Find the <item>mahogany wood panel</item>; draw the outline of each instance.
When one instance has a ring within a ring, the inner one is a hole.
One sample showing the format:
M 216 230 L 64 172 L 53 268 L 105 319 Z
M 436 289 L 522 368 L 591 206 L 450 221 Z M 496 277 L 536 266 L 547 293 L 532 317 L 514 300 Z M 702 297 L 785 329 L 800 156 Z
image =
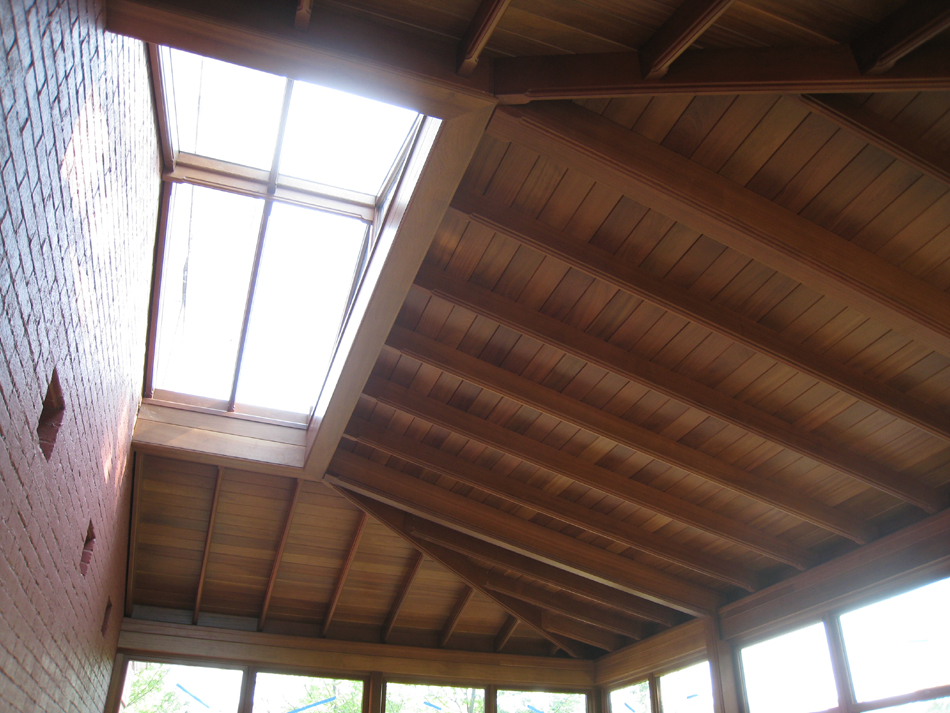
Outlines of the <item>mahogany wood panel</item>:
M 855 308 L 901 332 L 950 355 L 950 296 L 882 259 L 734 183 L 579 106 L 544 104 L 522 108 L 502 107 L 494 114 L 489 130 L 494 136 L 515 142 L 564 163 L 754 259 Z
M 609 652 L 618 649 L 622 644 L 623 639 L 612 632 L 608 632 L 575 619 L 547 611 L 543 611 L 541 621 L 542 625 L 547 631 L 557 633 L 602 649 Z
M 683 0 L 674 13 L 639 50 L 639 59 L 642 77 L 646 79 L 658 79 L 666 74 L 671 64 L 687 49 L 729 8 L 734 0 Z
M 950 7 L 941 0 L 916 0 L 905 3 L 892 14 L 851 42 L 851 47 L 862 71 L 870 75 L 877 75 L 888 71 L 901 59 L 931 39 L 950 27 Z

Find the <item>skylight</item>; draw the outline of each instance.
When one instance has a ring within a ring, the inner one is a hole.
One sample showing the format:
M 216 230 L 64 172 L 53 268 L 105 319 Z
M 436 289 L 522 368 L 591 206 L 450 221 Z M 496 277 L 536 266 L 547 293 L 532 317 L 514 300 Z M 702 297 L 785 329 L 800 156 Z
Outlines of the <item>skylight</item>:
M 421 120 L 413 111 L 165 48 L 160 53 L 166 111 L 177 164 L 168 198 L 151 386 L 165 398 L 217 409 L 262 414 L 308 414 L 319 395 L 351 298 L 372 245 L 373 225 L 384 196 L 397 177 Z

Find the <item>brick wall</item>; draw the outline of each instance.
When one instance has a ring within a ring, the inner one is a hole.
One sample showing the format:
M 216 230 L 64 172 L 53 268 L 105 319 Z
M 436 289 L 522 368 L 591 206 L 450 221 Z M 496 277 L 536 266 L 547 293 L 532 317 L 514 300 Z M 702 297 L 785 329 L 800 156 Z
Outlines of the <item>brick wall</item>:
M 141 386 L 147 304 L 159 189 L 159 162 L 145 51 L 142 44 L 103 33 L 100 2 L 23 2 L 0 0 L 0 235 L 3 244 L 0 265 L 0 433 L 4 445 L 0 455 L 0 711 L 102 711 L 123 607 L 130 481 L 126 474 L 129 444 Z M 43 454 L 37 432 L 47 386 L 55 367 L 61 384 L 65 411 L 49 461 Z M 90 520 L 97 537 L 85 577 L 79 569 Z M 100 632 L 109 599 L 114 604 L 105 636 Z

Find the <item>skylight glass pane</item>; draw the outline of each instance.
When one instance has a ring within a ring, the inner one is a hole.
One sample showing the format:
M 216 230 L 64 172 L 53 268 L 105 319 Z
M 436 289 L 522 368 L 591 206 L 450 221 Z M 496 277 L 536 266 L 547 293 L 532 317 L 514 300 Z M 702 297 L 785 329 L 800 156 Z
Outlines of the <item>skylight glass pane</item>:
M 299 81 L 294 83 L 290 108 L 281 152 L 280 169 L 282 174 L 348 190 L 377 196 L 417 116 L 416 112 Z
M 751 713 L 807 713 L 835 708 L 838 704 L 837 692 L 824 623 L 819 623 L 742 649 L 741 656 L 746 693 Z M 801 685 L 806 680 L 809 685 Z
M 271 169 L 278 133 L 286 80 L 269 74 L 176 50 L 171 50 L 171 71 L 179 145 L 179 150 L 261 169 Z
M 857 702 L 871 701 L 929 688 L 950 684 L 950 609 L 946 606 L 950 600 L 950 578 L 940 581 L 842 615 L 840 619 L 847 657 Z
M 365 224 L 352 218 L 285 204 L 274 204 L 267 228 L 237 392 L 237 403 L 308 414 L 318 395 L 340 327 L 342 317 L 350 292 L 365 231 Z
M 155 383 L 157 388 L 217 399 L 229 399 L 248 287 L 264 201 L 202 187 L 181 184 L 174 187 L 163 266 Z

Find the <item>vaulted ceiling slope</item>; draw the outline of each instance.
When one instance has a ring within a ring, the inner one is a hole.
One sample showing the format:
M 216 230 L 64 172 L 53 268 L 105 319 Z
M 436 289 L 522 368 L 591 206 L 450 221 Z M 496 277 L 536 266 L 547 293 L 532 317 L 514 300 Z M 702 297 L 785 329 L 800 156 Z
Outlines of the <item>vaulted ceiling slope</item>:
M 164 616 L 337 638 L 591 658 L 672 627 L 947 508 L 950 491 L 950 71 L 946 3 L 844 0 L 627 2 L 331 0 L 304 6 L 313 32 L 344 17 L 456 45 L 461 76 L 490 64 L 498 105 L 382 348 L 321 483 L 138 454 L 131 614 Z

